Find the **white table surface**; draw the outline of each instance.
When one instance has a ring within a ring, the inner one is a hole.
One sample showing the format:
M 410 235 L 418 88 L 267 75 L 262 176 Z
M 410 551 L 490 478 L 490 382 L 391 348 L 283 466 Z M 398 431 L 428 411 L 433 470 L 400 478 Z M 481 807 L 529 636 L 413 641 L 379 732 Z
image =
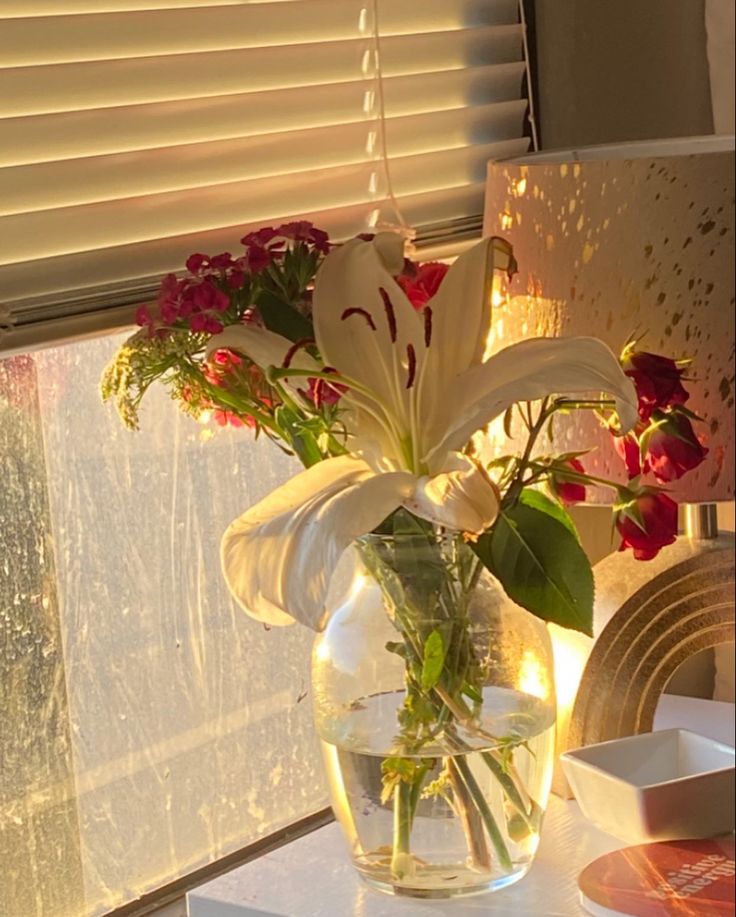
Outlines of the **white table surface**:
M 397 898 L 374 891 L 363 884 L 352 867 L 338 825 L 330 824 L 277 850 L 208 883 L 187 894 L 189 917 L 446 917 L 478 917 L 483 913 L 495 917 L 581 917 L 586 913 L 578 903 L 577 876 L 584 866 L 601 855 L 624 846 L 621 841 L 600 831 L 583 818 L 576 803 L 552 796 L 544 823 L 538 855 L 530 872 L 517 884 L 492 894 L 464 899 L 430 901 Z M 666 696 L 660 702 L 654 729 L 688 728 L 729 744 L 734 744 L 734 706 L 729 704 Z

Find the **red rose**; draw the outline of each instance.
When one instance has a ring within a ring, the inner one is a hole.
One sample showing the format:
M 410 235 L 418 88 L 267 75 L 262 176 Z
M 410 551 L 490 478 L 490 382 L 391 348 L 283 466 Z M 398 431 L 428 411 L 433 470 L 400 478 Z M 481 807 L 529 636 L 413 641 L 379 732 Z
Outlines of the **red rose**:
M 586 497 L 586 488 L 584 484 L 576 481 L 565 480 L 564 471 L 561 476 L 553 475 L 550 479 L 550 488 L 557 498 L 565 505 L 572 505 L 584 501 Z M 585 469 L 581 462 L 576 458 L 571 458 L 563 463 L 559 463 L 568 467 L 575 472 L 584 473 Z
M 624 462 L 630 479 L 649 472 L 650 466 L 648 461 L 641 463 L 641 451 L 639 442 L 636 435 L 630 433 L 624 436 L 618 436 L 614 437 L 614 445 L 617 452 Z
M 622 361 L 622 366 L 626 375 L 632 379 L 636 388 L 639 400 L 639 413 L 643 420 L 648 420 L 653 411 L 675 405 L 684 405 L 690 396 L 681 381 L 684 371 L 678 367 L 675 361 L 670 358 L 646 352 L 636 352 L 626 353 Z
M 660 483 L 666 483 L 677 480 L 703 462 L 708 453 L 708 449 L 702 446 L 696 436 L 689 418 L 682 412 L 675 410 L 667 413 L 655 413 L 652 418 L 653 424 L 644 435 L 643 441 L 646 445 L 648 461 L 655 476 Z
M 677 536 L 678 516 L 677 504 L 667 494 L 651 489 L 646 489 L 637 494 L 631 494 L 632 499 L 620 506 L 616 518 L 616 526 L 622 538 L 621 551 L 631 548 L 637 560 L 649 560 L 655 557 L 662 548 L 675 542 Z
M 447 264 L 436 262 L 429 262 L 417 266 L 416 271 L 412 277 L 401 275 L 396 279 L 415 309 L 421 310 L 437 292 L 449 268 Z

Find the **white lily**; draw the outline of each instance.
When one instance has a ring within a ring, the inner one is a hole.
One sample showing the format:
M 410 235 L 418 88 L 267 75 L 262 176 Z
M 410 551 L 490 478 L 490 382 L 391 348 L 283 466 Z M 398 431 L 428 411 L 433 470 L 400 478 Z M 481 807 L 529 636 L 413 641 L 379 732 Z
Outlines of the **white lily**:
M 511 346 L 482 362 L 490 320 L 491 277 L 494 269 L 509 270 L 512 249 L 500 239 L 486 239 L 455 261 L 436 295 L 419 314 L 393 278 L 403 265 L 403 239 L 382 233 L 372 243 L 354 240 L 331 252 L 317 275 L 312 306 L 316 343 L 323 360 L 349 389 L 340 400 L 350 437 L 350 455 L 328 459 L 298 474 L 231 524 L 222 539 L 222 565 L 231 593 L 251 616 L 270 624 L 289 624 L 295 619 L 317 630 L 324 626 L 324 601 L 334 568 L 350 542 L 371 531 L 400 505 L 437 525 L 478 535 L 494 523 L 499 507 L 499 493 L 484 471 L 462 452 L 472 435 L 515 402 L 536 400 L 554 393 L 575 394 L 604 391 L 614 396 L 623 429 L 630 429 L 637 420 L 637 394 L 608 346 L 593 338 L 533 339 Z M 210 341 L 209 352 L 226 347 L 243 353 L 263 368 L 282 365 L 292 342 L 254 327 L 230 327 Z M 318 364 L 302 351 L 289 367 L 318 371 Z

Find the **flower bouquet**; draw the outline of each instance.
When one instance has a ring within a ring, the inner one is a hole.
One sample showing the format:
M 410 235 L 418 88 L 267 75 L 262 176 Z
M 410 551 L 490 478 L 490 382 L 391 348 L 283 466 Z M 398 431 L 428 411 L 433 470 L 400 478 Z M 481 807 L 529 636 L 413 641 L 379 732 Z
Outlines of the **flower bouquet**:
M 499 238 L 484 239 L 450 266 L 406 260 L 402 238 L 388 233 L 335 245 L 309 223 L 294 223 L 247 234 L 242 255 L 190 256 L 184 277 L 165 277 L 157 304 L 139 310 L 140 330 L 121 347 L 102 378 L 102 397 L 113 398 L 126 425 L 136 428 L 141 399 L 150 385 L 160 379 L 183 409 L 200 420 L 250 428 L 299 458 L 305 469 L 232 523 L 222 538 L 222 568 L 230 591 L 248 614 L 270 626 L 300 622 L 318 632 L 314 653 L 315 716 L 324 745 L 333 802 L 362 876 L 381 889 L 421 895 L 467 894 L 503 886 L 525 874 L 535 853 L 551 777 L 555 705 L 545 621 L 591 633 L 593 602 L 592 572 L 565 506 L 584 499 L 587 487 L 612 487 L 621 546 L 646 559 L 676 538 L 676 505 L 662 488 L 641 482 L 650 469 L 661 482 L 671 481 L 702 460 L 704 451 L 692 430 L 681 364 L 628 346 L 620 360 L 596 338 L 530 339 L 485 358 L 494 271 L 511 278 L 516 267 L 511 247 Z M 594 409 L 623 456 L 630 479 L 624 484 L 587 475 L 581 452 L 555 454 L 550 426 L 558 413 Z M 476 436 L 499 415 L 523 425 L 526 440 L 521 452 L 481 462 Z

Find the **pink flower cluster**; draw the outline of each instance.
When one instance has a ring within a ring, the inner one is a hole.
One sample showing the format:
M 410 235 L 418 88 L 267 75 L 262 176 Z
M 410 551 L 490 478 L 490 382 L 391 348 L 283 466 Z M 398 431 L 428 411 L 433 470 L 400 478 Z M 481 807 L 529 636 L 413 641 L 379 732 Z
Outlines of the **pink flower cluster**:
M 195 333 L 218 334 L 228 323 L 223 319 L 231 304 L 231 294 L 243 288 L 247 278 L 259 274 L 284 258 L 291 245 L 306 244 L 319 254 L 326 254 L 330 249 L 329 235 L 306 221 L 295 221 L 275 228 L 266 227 L 247 234 L 241 240 L 246 250 L 238 258 L 227 252 L 212 256 L 196 252 L 186 260 L 187 275 L 181 278 L 172 273 L 163 278 L 155 306 L 141 305 L 136 314 L 136 322 L 153 334 L 165 334 L 169 328 L 184 327 Z
M 145 305 L 137 309 L 136 320 L 139 325 L 148 328 L 150 334 L 162 333 L 182 322 L 193 332 L 215 334 L 224 329 L 223 315 L 230 307 L 230 296 L 222 289 L 224 285 L 235 287 L 237 283 L 242 284 L 243 274 L 228 254 L 211 259 L 203 255 L 191 255 L 187 262 L 192 275 L 179 280 L 174 273 L 169 274 L 162 280 L 155 308 Z M 216 264 L 223 264 L 227 257 L 231 262 L 227 267 L 217 268 Z
M 316 227 L 309 221 L 295 221 L 276 227 L 265 227 L 247 234 L 240 241 L 246 247 L 250 270 L 256 273 L 266 268 L 285 254 L 288 243 L 303 243 L 313 246 L 318 253 L 326 255 L 330 249 L 329 235 Z
M 248 364 L 236 353 L 227 349 L 221 349 L 214 352 L 207 363 L 203 365 L 202 371 L 206 380 L 215 387 L 236 392 L 243 381 L 243 373 L 247 379 L 247 387 L 252 396 L 256 398 L 265 409 L 270 410 L 273 406 L 273 401 L 268 392 L 268 386 L 261 370 L 254 364 Z M 248 414 L 237 414 L 232 411 L 217 407 L 212 404 L 212 418 L 219 426 L 248 427 L 255 428 L 256 420 Z

